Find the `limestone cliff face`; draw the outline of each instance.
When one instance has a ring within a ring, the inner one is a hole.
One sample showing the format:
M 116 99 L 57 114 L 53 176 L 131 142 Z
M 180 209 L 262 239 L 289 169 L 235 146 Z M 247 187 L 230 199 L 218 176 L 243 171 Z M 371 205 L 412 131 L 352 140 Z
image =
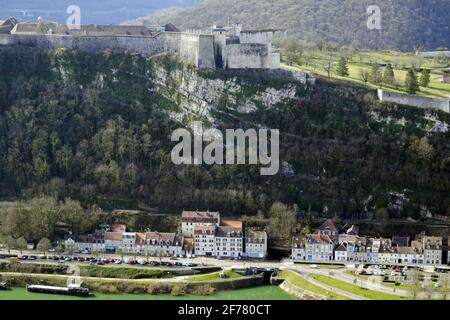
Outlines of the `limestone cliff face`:
M 181 66 L 179 65 L 175 68 L 169 68 L 160 65 L 156 65 L 153 71 L 153 80 L 155 84 L 154 90 L 178 106 L 177 111 L 170 111 L 171 117 L 179 121 L 183 120 L 186 116 L 195 115 L 206 120 L 211 124 L 215 123 L 217 119 L 215 115 L 225 112 L 230 113 L 237 117 L 241 114 L 249 114 L 265 108 L 274 108 L 289 102 L 295 103 L 298 87 L 298 83 L 292 82 L 287 82 L 281 86 L 268 86 L 261 87 L 257 84 L 250 81 L 243 81 L 237 77 L 229 77 L 211 76 L 211 74 L 202 73 L 188 66 Z

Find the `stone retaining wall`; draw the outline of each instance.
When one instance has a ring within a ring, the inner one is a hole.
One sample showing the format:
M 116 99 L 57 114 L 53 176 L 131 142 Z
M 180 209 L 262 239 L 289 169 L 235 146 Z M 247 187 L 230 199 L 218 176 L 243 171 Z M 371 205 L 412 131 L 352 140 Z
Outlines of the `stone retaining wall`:
M 385 102 L 394 103 L 413 106 L 424 109 L 435 109 L 450 113 L 450 100 L 428 98 L 414 95 L 403 94 L 389 91 L 380 89 L 378 89 L 378 97 L 381 102 Z

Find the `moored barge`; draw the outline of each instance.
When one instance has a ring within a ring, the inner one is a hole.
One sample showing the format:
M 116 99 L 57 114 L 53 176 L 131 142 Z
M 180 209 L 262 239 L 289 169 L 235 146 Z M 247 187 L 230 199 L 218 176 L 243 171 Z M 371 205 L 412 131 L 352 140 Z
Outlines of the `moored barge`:
M 28 292 L 39 293 L 54 294 L 74 296 L 79 296 L 84 297 L 89 296 L 89 290 L 88 288 L 84 288 L 78 285 L 71 284 L 67 287 L 46 286 L 44 285 L 29 285 L 27 286 L 27 290 Z

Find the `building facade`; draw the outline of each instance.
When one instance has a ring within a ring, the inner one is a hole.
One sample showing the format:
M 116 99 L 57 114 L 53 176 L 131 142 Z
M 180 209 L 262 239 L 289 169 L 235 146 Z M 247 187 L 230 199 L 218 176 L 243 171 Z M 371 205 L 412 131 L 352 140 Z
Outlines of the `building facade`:
M 202 226 L 215 226 L 220 224 L 220 216 L 219 212 L 199 211 L 182 211 L 181 224 L 182 236 L 190 238 L 194 238 L 194 228 Z
M 202 256 L 215 256 L 215 236 L 216 226 L 196 226 L 193 231 L 194 239 L 194 249 L 195 255 Z
M 249 258 L 262 259 L 266 258 L 267 252 L 267 233 L 264 231 L 255 231 L 250 229 L 246 231 L 245 240 L 245 256 Z

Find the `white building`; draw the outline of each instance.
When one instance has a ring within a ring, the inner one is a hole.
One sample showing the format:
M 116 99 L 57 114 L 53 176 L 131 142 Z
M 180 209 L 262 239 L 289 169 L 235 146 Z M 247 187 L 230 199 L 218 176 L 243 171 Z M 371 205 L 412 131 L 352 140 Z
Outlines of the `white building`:
M 305 244 L 305 236 L 303 235 L 297 235 L 293 237 L 292 248 L 292 260 L 295 261 L 305 261 L 306 259 Z
M 265 231 L 261 231 L 247 230 L 245 238 L 245 253 L 246 257 L 252 258 L 263 259 L 267 256 L 267 234 Z
M 80 235 L 76 237 L 76 241 L 75 244 L 80 252 L 87 250 L 89 252 L 104 252 L 105 250 L 105 231 L 103 230 L 95 230 L 95 232 L 91 234 L 85 235 Z
M 215 226 L 220 224 L 220 216 L 219 212 L 199 211 L 183 211 L 181 220 L 182 236 L 190 238 L 193 238 L 194 234 L 194 228 L 200 226 Z
M 105 236 L 105 240 L 104 247 L 106 252 L 111 253 L 115 253 L 120 249 L 122 248 L 122 237 L 123 233 L 119 232 L 106 232 Z
M 424 263 L 427 264 L 433 264 L 433 265 L 442 263 L 442 237 L 423 236 L 421 239 L 424 252 Z
M 200 256 L 215 256 L 215 236 L 216 226 L 196 226 L 193 231 L 194 245 L 194 251 L 195 255 Z
M 184 239 L 183 237 L 174 233 L 146 232 L 148 233 L 137 233 L 136 235 L 135 250 L 140 254 L 150 256 L 175 256 L 184 255 L 184 248 L 183 250 Z
M 342 262 L 347 261 L 348 257 L 347 249 L 347 245 L 346 243 L 342 243 L 335 249 L 334 254 L 334 260 Z
M 294 261 L 334 261 L 334 243 L 329 235 L 319 234 L 309 234 L 305 236 L 302 235 L 294 237 L 292 252 L 292 257 Z
M 220 257 L 237 258 L 243 256 L 244 247 L 243 242 L 243 229 L 241 221 L 226 221 L 224 220 L 221 226 L 216 227 L 215 240 L 215 256 Z
M 121 249 L 125 252 L 135 252 L 135 245 L 136 237 L 136 233 L 128 232 L 124 232 L 122 235 L 122 242 Z

